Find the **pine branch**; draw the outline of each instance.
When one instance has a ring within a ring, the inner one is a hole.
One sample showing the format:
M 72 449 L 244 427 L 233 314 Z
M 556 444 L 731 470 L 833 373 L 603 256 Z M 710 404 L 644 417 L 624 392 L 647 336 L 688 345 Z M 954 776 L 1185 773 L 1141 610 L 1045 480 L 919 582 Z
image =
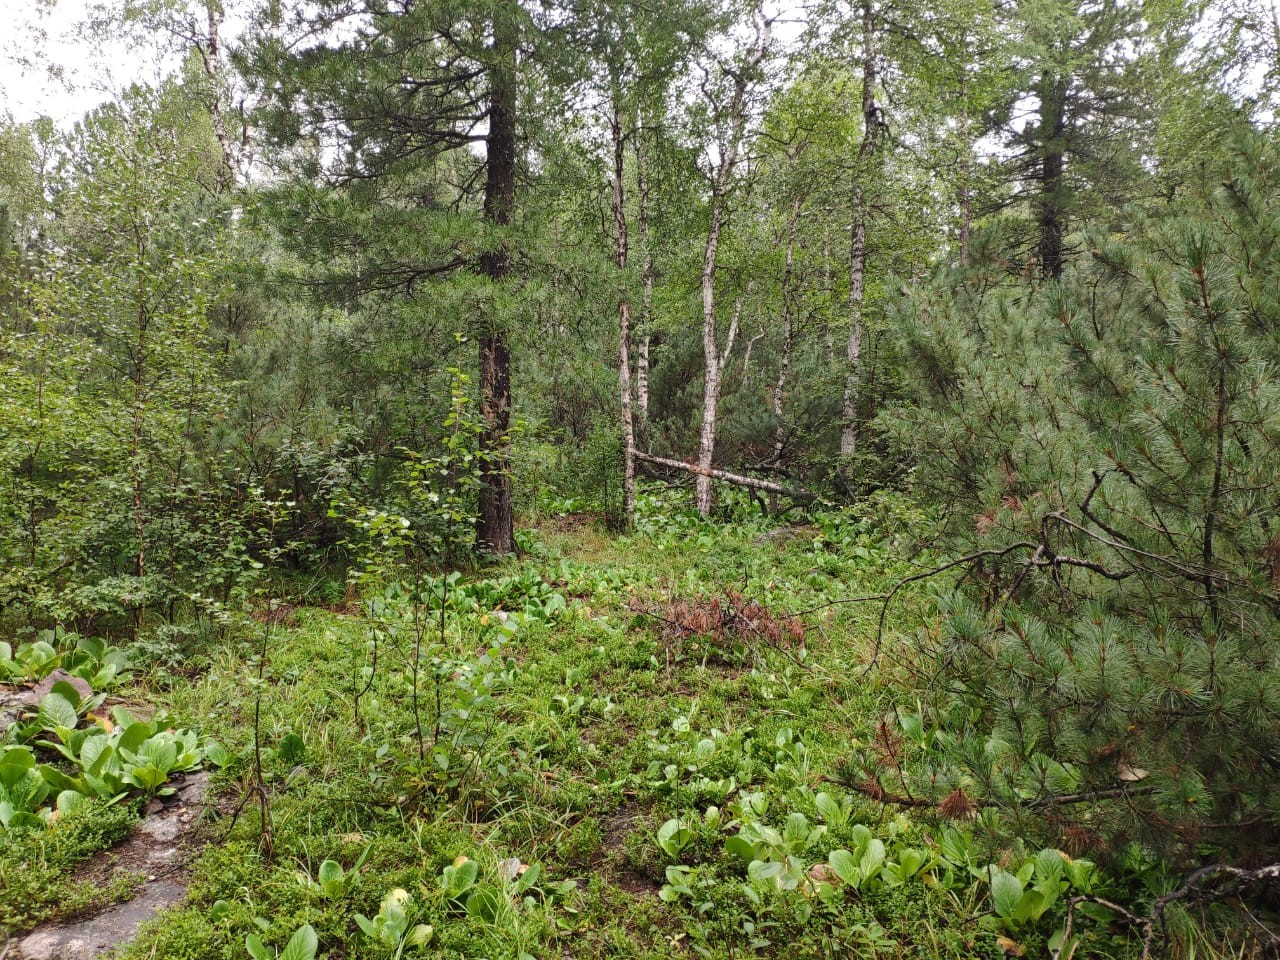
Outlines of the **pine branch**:
M 1141 916 L 1120 905 L 1106 899 L 1090 895 L 1078 895 L 1067 900 L 1067 911 L 1060 945 L 1051 956 L 1051 960 L 1062 960 L 1070 942 L 1076 906 L 1086 902 L 1096 903 L 1114 912 L 1131 926 L 1143 931 L 1143 948 L 1139 960 L 1151 960 L 1158 936 L 1162 938 L 1166 937 L 1165 912 L 1170 905 L 1184 901 L 1196 905 L 1204 905 L 1237 896 L 1243 887 L 1280 880 L 1280 863 L 1252 869 L 1246 869 L 1226 864 L 1213 864 L 1198 869 L 1190 874 L 1180 888 L 1155 900 L 1149 915 Z M 1228 878 L 1229 883 L 1210 889 L 1205 889 L 1206 882 L 1222 877 Z M 1271 931 L 1263 928 L 1271 938 L 1268 945 L 1272 950 L 1280 944 L 1280 937 Z
M 1021 541 L 1003 548 L 980 550 L 921 573 L 910 576 L 901 580 L 885 595 L 878 619 L 873 655 L 866 669 L 869 671 L 877 665 L 881 651 L 885 621 L 890 604 L 896 595 L 907 585 L 933 577 L 956 567 L 987 557 L 1002 558 L 1016 551 L 1026 549 L 1035 550 L 1041 545 L 1027 541 Z

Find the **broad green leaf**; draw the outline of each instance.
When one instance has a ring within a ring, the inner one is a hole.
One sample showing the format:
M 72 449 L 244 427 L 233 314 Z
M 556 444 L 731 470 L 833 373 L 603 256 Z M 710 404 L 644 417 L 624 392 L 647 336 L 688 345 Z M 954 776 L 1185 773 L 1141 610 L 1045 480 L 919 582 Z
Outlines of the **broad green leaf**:
M 789 814 L 784 824 L 783 835 L 785 841 L 792 845 L 805 843 L 809 834 L 809 822 L 803 813 L 794 812 Z
M 1097 869 L 1094 863 L 1085 859 L 1074 859 L 1066 862 L 1065 867 L 1068 878 L 1072 886 L 1081 893 L 1091 893 L 1097 881 Z
M 35 757 L 29 748 L 23 747 L 11 747 L 0 754 L 0 783 L 7 787 L 13 787 L 26 776 L 27 771 L 33 769 L 36 765 Z
M 65 816 L 84 806 L 89 802 L 89 798 L 74 789 L 67 789 L 60 792 L 56 800 L 56 808 L 61 816 Z
M 758 852 L 755 846 L 739 835 L 728 838 L 725 845 L 727 852 L 740 858 L 747 863 L 757 858 Z
M 250 956 L 255 960 L 273 960 L 273 955 L 257 936 L 253 934 L 246 935 L 245 943 L 246 949 Z
M 1031 920 L 1037 920 L 1045 911 L 1049 905 L 1049 899 L 1042 891 L 1033 888 L 1025 890 L 1019 898 L 1017 906 L 1014 912 L 1014 919 L 1021 924 Z
M 503 911 L 504 900 L 500 892 L 486 884 L 474 888 L 466 903 L 467 914 L 489 923 L 495 923 Z
M 859 862 L 859 869 L 864 881 L 872 879 L 878 875 L 885 861 L 886 855 L 886 849 L 884 843 L 876 837 L 868 842 Z
M 417 924 L 409 933 L 406 939 L 407 945 L 411 947 L 418 948 L 424 946 L 432 939 L 434 932 L 433 926 L 425 924 Z
M 78 791 L 80 786 L 76 781 L 57 768 L 47 764 L 41 764 L 39 769 L 40 774 L 51 787 L 60 791 L 74 790 Z
M 1036 886 L 1048 894 L 1051 890 L 1056 893 L 1065 872 L 1066 862 L 1062 853 L 1054 849 L 1043 849 L 1035 856 L 1035 874 Z
M 145 743 L 140 754 L 147 760 L 148 764 L 166 774 L 175 768 L 177 757 L 177 744 L 170 738 L 160 734 Z
M 819 814 L 828 824 L 836 826 L 843 824 L 847 818 L 847 810 L 830 793 L 820 792 L 815 796 L 815 805 Z
M 990 883 L 992 904 L 997 915 L 1007 920 L 1015 919 L 1021 896 L 1023 892 L 1023 884 L 1016 876 L 998 868 L 992 868 Z
M 692 839 L 692 832 L 685 826 L 681 820 L 673 818 L 665 822 L 659 829 L 657 833 L 657 840 L 661 849 L 674 859 Z
M 130 722 L 123 730 L 116 742 L 116 748 L 120 751 L 127 754 L 133 754 L 138 752 L 152 735 L 152 728 L 148 723 Z
M 66 681 L 60 680 L 53 684 L 50 691 L 62 697 L 75 708 L 79 708 L 81 704 L 82 698 L 80 694 L 73 685 Z M 64 724 L 64 726 L 74 726 L 74 724 Z
M 754 881 L 771 880 L 782 874 L 784 867 L 782 863 L 775 861 L 767 861 L 755 860 L 748 865 L 748 877 Z
M 40 702 L 37 719 L 47 730 L 62 727 L 69 729 L 74 729 L 80 720 L 74 705 L 59 693 L 51 692 L 43 697 Z
M 850 851 L 842 849 L 835 849 L 829 854 L 828 861 L 830 867 L 843 882 L 852 887 L 857 888 L 860 884 L 862 877 L 858 865 L 858 861 Z
M 323 886 L 328 887 L 341 882 L 344 878 L 344 871 L 340 864 L 332 860 L 324 860 L 320 866 L 318 872 L 318 880 Z
M 279 956 L 279 960 L 314 960 L 318 947 L 317 934 L 310 924 L 305 924 L 293 934 L 285 948 Z

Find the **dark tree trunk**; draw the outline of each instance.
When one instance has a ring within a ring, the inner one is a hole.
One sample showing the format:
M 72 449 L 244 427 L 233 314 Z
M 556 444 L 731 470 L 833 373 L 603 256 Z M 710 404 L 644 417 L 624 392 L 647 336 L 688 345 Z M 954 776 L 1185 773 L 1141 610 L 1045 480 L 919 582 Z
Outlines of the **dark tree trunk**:
M 1062 273 L 1063 245 L 1066 218 L 1064 213 L 1065 189 L 1064 179 L 1066 139 L 1066 119 L 1065 115 L 1067 84 L 1064 79 L 1046 75 L 1042 82 L 1040 116 L 1041 162 L 1039 175 L 1038 246 L 1041 274 L 1046 279 L 1059 279 Z
M 476 535 L 481 552 L 498 555 L 514 552 L 514 530 L 512 483 L 509 467 L 509 432 L 511 407 L 510 358 L 505 321 L 494 306 L 480 318 L 479 340 L 480 394 L 483 429 L 480 438 L 480 484 Z M 512 9 L 500 7 L 495 15 L 492 59 L 489 69 L 490 102 L 489 127 L 486 143 L 487 173 L 483 212 L 489 224 L 500 229 L 510 225 L 514 214 L 517 152 L 516 133 L 516 108 L 517 30 Z M 481 271 L 493 284 L 501 284 L 510 275 L 510 256 L 505 237 L 481 257 Z

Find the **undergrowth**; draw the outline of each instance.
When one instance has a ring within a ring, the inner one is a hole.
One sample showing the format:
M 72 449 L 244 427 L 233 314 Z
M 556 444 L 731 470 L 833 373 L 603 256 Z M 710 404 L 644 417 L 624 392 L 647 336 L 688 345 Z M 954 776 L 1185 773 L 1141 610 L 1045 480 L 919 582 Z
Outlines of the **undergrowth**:
M 48 919 L 67 916 L 127 897 L 129 883 L 109 885 L 105 888 L 91 882 L 73 880 L 74 868 L 91 856 L 109 848 L 127 836 L 138 817 L 130 805 L 107 805 L 95 799 L 77 807 L 51 825 L 9 834 L 0 853 L 0 930 L 7 935 L 28 929 Z
M 256 803 L 244 804 L 195 863 L 188 900 L 153 922 L 119 957 L 244 960 L 248 936 L 269 956 L 314 932 L 320 957 L 672 957 L 806 956 L 984 958 L 1011 956 L 1137 957 L 1141 946 L 1112 912 L 1075 907 L 1073 938 L 1062 942 L 1068 899 L 1084 895 L 1133 903 L 1160 886 L 1149 861 L 1093 863 L 1088 851 L 1057 852 L 1065 843 L 1052 824 L 1010 820 L 993 810 L 880 802 L 867 782 L 867 765 L 892 766 L 918 736 L 916 696 L 890 658 L 871 664 L 877 641 L 890 650 L 933 609 L 936 589 L 926 580 L 896 595 L 887 633 L 880 637 L 879 603 L 842 603 L 854 596 L 881 596 L 922 566 L 902 559 L 926 518 L 905 503 L 875 502 L 867 510 L 787 524 L 743 510 L 721 527 L 651 497 L 633 533 L 614 538 L 568 514 L 524 535 L 525 556 L 470 577 L 381 570 L 327 605 L 278 607 L 253 628 L 212 632 L 202 651 L 205 672 L 176 681 L 163 667 L 139 681 L 173 715 L 198 718 L 231 758 L 218 777 L 233 801 L 248 795 L 259 778 L 270 799 L 268 835 Z M 1188 920 L 1181 942 L 1205 944 Z

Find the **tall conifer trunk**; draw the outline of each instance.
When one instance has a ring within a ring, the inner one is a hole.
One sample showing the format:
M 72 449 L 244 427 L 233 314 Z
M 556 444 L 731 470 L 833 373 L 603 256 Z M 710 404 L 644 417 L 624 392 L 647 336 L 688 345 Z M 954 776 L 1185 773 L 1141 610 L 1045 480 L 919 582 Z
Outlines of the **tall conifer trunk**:
M 1038 219 L 1038 251 L 1042 276 L 1046 279 L 1059 279 L 1062 273 L 1063 245 L 1065 222 L 1063 207 L 1065 196 L 1064 181 L 1067 80 L 1047 73 L 1042 78 L 1040 94 L 1040 134 L 1041 156 L 1039 176 Z
M 496 306 L 491 306 L 488 313 L 480 316 L 479 346 L 480 400 L 483 427 L 480 437 L 480 483 L 476 537 L 481 550 L 490 554 L 508 554 L 514 550 L 514 528 L 512 484 L 509 468 L 509 434 L 511 403 L 510 356 L 504 318 L 497 316 Z M 488 68 L 489 94 L 489 128 L 486 140 L 487 173 L 483 208 L 486 221 L 500 231 L 512 224 L 515 202 L 517 145 L 516 140 L 516 108 L 517 28 L 513 11 L 504 5 L 495 12 L 491 62 Z M 481 258 L 481 271 L 495 286 L 505 281 L 510 273 L 511 262 L 506 237 L 492 246 Z

